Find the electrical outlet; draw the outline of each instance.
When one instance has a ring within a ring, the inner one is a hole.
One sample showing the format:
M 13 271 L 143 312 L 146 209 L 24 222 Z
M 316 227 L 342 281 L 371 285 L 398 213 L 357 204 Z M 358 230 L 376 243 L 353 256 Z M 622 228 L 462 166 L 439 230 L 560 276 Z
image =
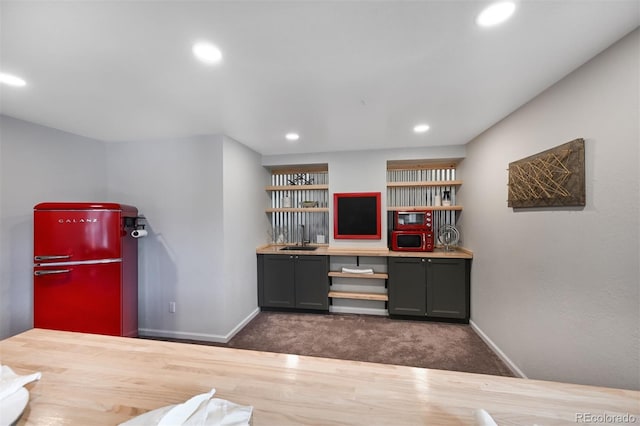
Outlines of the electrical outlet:
M 174 301 L 170 302 L 169 303 L 169 312 L 171 313 L 175 313 L 176 311 L 176 302 L 172 302 Z

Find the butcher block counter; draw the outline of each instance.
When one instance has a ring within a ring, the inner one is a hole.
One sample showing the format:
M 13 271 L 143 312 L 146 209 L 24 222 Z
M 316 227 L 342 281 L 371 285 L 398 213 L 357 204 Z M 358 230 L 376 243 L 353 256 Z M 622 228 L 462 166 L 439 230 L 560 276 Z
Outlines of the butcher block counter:
M 357 256 L 386 257 L 410 257 L 443 258 L 470 259 L 474 256 L 471 250 L 460 247 L 451 251 L 446 251 L 441 248 L 437 248 L 432 252 L 393 251 L 386 248 L 339 247 L 332 247 L 325 245 L 310 245 L 305 247 L 318 247 L 314 250 L 304 250 L 304 246 L 301 250 L 281 250 L 286 247 L 295 247 L 295 245 L 284 245 L 268 244 L 257 248 L 256 254 L 291 254 L 302 255 Z
M 1 361 L 20 375 L 41 371 L 41 380 L 25 385 L 31 396 L 18 425 L 114 425 L 153 409 L 186 401 L 192 396 L 216 389 L 216 397 L 239 404 L 253 406 L 253 425 L 474 425 L 474 410 L 485 409 L 499 425 L 547 425 L 574 424 L 586 415 L 630 416 L 640 423 L 639 405 L 640 392 L 625 390 L 427 369 L 242 350 L 219 347 L 37 329 L 33 329 L 0 342 Z

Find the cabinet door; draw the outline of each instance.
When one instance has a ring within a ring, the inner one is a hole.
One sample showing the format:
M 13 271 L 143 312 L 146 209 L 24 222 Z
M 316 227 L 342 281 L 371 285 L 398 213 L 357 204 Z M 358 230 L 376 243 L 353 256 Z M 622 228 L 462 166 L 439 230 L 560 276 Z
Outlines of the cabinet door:
M 394 258 L 390 257 L 388 260 L 388 292 L 389 300 L 388 306 L 389 314 L 396 315 L 405 315 L 424 316 L 426 312 L 426 264 L 423 258 Z
M 287 307 L 291 308 L 295 307 L 294 270 L 294 256 L 286 255 L 264 255 L 263 259 L 262 294 L 261 306 L 268 307 Z
M 329 269 L 328 256 L 296 256 L 295 263 L 295 308 L 306 309 L 328 310 L 329 297 L 328 299 L 329 286 L 328 269 Z
M 469 319 L 469 271 L 466 259 L 435 259 L 428 259 L 427 278 L 427 316 L 433 317 L 465 319 Z

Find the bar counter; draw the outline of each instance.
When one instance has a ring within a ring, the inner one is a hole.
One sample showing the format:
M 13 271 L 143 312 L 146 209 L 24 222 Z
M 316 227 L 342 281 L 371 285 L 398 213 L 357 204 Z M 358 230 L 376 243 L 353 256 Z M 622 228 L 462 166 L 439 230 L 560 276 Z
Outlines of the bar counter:
M 234 349 L 219 347 L 38 329 L 33 329 L 0 342 L 1 362 L 22 375 L 40 371 L 43 378 L 26 386 L 31 397 L 18 425 L 114 425 L 153 409 L 183 402 L 193 396 L 216 388 L 216 397 L 239 404 L 253 406 L 253 426 L 316 425 L 474 425 L 474 411 L 484 408 L 499 425 L 550 425 L 573 424 L 584 415 L 630 416 L 640 423 L 640 392 L 635 391 L 466 373 Z

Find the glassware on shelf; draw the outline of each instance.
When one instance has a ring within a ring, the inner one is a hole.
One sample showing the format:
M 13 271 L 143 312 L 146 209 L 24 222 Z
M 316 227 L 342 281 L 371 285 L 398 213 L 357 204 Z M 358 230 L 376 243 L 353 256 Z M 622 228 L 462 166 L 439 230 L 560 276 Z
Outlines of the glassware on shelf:
M 445 206 L 450 206 L 451 204 L 451 200 L 450 191 L 448 190 L 444 190 L 442 194 L 442 205 Z

